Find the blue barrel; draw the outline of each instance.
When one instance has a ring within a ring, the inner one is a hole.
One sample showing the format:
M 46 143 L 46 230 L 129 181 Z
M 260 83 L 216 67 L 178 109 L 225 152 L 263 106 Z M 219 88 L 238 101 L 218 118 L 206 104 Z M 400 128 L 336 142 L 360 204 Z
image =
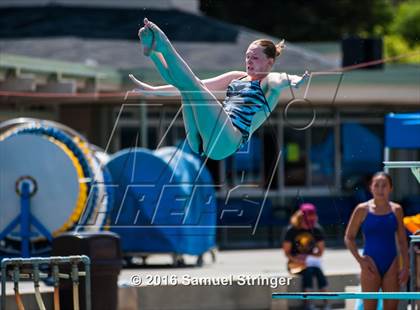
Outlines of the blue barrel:
M 113 155 L 106 165 L 112 176 L 116 189 L 114 207 L 111 213 L 111 230 L 119 234 L 121 238 L 123 251 L 133 253 L 173 253 L 199 255 L 215 246 L 216 204 L 215 193 L 211 176 L 205 167 L 201 168 L 200 160 L 174 147 L 160 149 L 155 152 L 141 148 L 123 150 Z

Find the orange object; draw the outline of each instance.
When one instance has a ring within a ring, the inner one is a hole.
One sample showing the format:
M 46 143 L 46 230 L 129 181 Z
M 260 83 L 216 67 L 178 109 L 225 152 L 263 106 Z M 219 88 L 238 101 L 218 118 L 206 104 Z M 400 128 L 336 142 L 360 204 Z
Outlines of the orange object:
M 420 213 L 417 214 L 417 215 L 406 217 L 403 218 L 404 225 L 408 231 L 410 231 L 413 235 L 416 231 L 420 230 Z
M 59 287 L 57 286 L 55 286 L 54 289 L 54 310 L 60 310 L 59 292 Z
M 15 288 L 15 298 L 18 310 L 25 310 L 20 294 L 18 289 Z

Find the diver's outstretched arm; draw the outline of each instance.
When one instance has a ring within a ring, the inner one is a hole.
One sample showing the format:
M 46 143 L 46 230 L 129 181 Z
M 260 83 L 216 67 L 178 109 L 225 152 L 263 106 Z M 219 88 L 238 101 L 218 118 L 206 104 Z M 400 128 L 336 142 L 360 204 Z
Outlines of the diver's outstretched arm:
M 148 96 L 176 96 L 180 94 L 179 90 L 175 87 L 171 85 L 155 86 L 150 85 L 139 80 L 132 74 L 130 74 L 129 77 L 136 85 L 138 87 L 129 92 L 131 96 L 131 94 L 142 94 Z M 247 73 L 239 71 L 231 71 L 215 77 L 209 79 L 201 80 L 201 81 L 206 87 L 210 91 L 216 95 L 220 92 L 225 93 L 228 85 L 234 79 L 244 76 Z M 162 64 L 162 70 L 165 71 Z
M 302 76 L 296 75 L 292 75 L 285 73 L 270 73 L 268 77 L 268 84 L 271 89 L 276 89 L 280 90 L 285 87 L 291 86 L 295 88 L 299 87 L 306 82 L 310 75 L 309 71 L 305 71 L 305 72 Z
M 289 75 L 285 73 L 270 73 L 267 78 L 268 89 L 265 93 L 266 98 L 271 111 L 273 111 L 278 103 L 280 98 L 281 93 L 283 89 L 289 87 L 298 88 L 307 81 L 310 75 L 306 70 L 302 76 L 294 75 Z
M 161 86 L 153 86 L 137 79 L 133 74 L 129 74 L 129 78 L 135 83 L 137 87 L 127 93 L 126 97 L 130 95 L 140 94 L 146 96 L 177 96 L 180 94 L 178 90 L 178 89 L 173 86 L 169 85 Z

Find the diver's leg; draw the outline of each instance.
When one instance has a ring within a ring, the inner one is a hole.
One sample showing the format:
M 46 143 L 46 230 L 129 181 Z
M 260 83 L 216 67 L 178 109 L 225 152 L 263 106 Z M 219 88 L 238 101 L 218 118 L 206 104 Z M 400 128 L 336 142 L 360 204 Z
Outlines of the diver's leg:
M 202 145 L 202 141 L 200 136 L 192 107 L 190 105 L 188 96 L 182 93 L 181 92 L 182 102 L 182 111 L 184 124 L 186 135 L 187 140 L 191 148 L 195 153 L 200 154 L 202 151 L 203 146 Z
M 197 152 L 197 148 L 212 159 L 222 159 L 230 155 L 236 151 L 242 140 L 242 134 L 233 126 L 231 121 L 217 100 L 208 95 L 206 91 L 193 92 L 181 92 L 183 100 L 183 113 L 185 128 L 190 146 Z
M 164 33 L 155 25 L 149 22 L 149 26 L 140 35 L 142 41 L 150 41 L 151 35 L 156 43 L 152 43 L 153 50 L 162 54 L 164 59 L 164 66 L 156 66 L 163 78 L 165 74 L 171 77 L 172 85 L 176 87 L 182 94 L 183 99 L 188 98 L 184 103 L 189 105 L 192 109 L 195 117 L 195 123 L 203 142 L 203 148 L 206 155 L 213 159 L 221 159 L 230 155 L 236 151 L 242 140 L 242 134 L 233 125 L 227 114 L 217 99 L 194 74 L 169 41 Z M 183 121 L 190 122 L 192 118 L 187 116 Z M 193 128 L 192 124 L 186 124 L 186 128 Z M 187 110 L 186 114 L 190 116 L 191 113 Z
M 400 290 L 398 275 L 399 274 L 398 261 L 396 257 L 393 262 L 387 271 L 382 279 L 382 290 L 385 292 L 399 292 Z M 399 301 L 396 299 L 385 299 L 387 300 L 383 300 L 384 306 L 384 310 L 397 310 Z
M 381 284 L 381 277 L 378 271 L 373 272 L 366 270 L 362 269 L 361 272 L 360 282 L 361 281 L 362 292 L 378 292 L 380 288 Z M 367 310 L 376 310 L 377 308 L 377 300 L 373 299 L 367 299 L 363 300 L 364 309 Z

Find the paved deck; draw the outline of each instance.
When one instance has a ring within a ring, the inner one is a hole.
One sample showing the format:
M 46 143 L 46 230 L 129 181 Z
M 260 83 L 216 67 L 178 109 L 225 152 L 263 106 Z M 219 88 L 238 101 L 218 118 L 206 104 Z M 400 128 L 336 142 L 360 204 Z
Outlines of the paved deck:
M 287 260 L 281 250 L 273 249 L 262 249 L 260 250 L 247 250 L 221 251 L 216 253 L 216 262 L 213 264 L 210 254 L 204 254 L 204 265 L 201 267 L 195 267 L 196 257 L 184 255 L 186 266 L 181 268 L 177 268 L 171 267 L 172 263 L 172 257 L 166 254 L 152 255 L 147 259 L 147 265 L 136 268 L 124 269 L 120 272 L 119 281 L 122 284 L 129 284 L 132 276 L 137 275 L 144 278 L 157 275 L 161 277 L 175 275 L 179 278 L 185 275 L 192 277 L 237 277 L 241 275 L 277 277 L 289 277 L 286 267 Z M 352 274 L 359 274 L 359 267 L 357 263 L 351 255 L 349 251 L 341 249 L 327 249 L 324 254 L 323 263 L 324 270 L 327 275 Z M 20 282 L 20 289 L 25 292 L 33 292 L 33 282 Z M 13 286 L 11 282 L 7 282 L 7 294 L 13 294 Z M 49 289 L 41 283 L 45 291 Z M 347 285 L 354 285 L 354 283 L 350 283 Z
M 194 266 L 197 257 L 189 256 L 184 256 L 187 266 L 182 268 L 170 268 L 169 265 L 173 263 L 170 255 L 151 255 L 147 260 L 147 264 L 146 268 L 141 266 L 135 269 L 124 269 L 120 275 L 120 281 L 128 281 L 134 275 L 139 275 L 144 277 L 150 275 L 176 275 L 180 276 L 185 274 L 193 276 L 231 276 L 245 275 L 278 276 L 289 276 L 286 267 L 287 260 L 281 249 L 263 249 L 259 250 L 247 250 L 221 251 L 216 254 L 216 262 L 212 264 L 210 254 L 204 255 L 204 265 L 200 268 Z M 340 249 L 326 249 L 323 259 L 323 266 L 326 274 L 355 274 L 359 273 L 359 266 L 348 250 Z
M 259 250 L 245 250 L 223 251 L 216 253 L 216 262 L 212 262 L 210 253 L 204 255 L 204 265 L 200 267 L 195 266 L 196 256 L 184 256 L 186 266 L 178 268 L 172 267 L 172 256 L 167 254 L 151 255 L 147 258 L 147 265 L 122 270 L 119 277 L 120 290 L 119 295 L 120 305 L 119 310 L 156 309 L 196 309 L 197 303 L 203 309 L 296 309 L 297 302 L 285 304 L 277 300 L 271 300 L 271 292 L 280 291 L 299 291 L 300 283 L 297 277 L 288 280 L 289 276 L 286 267 L 286 259 L 281 249 L 263 249 Z M 330 281 L 332 291 L 343 290 L 347 286 L 353 286 L 358 284 L 356 275 L 360 272 L 356 262 L 347 250 L 327 249 L 323 259 L 324 270 Z M 33 282 L 20 282 L 20 292 L 32 295 L 33 291 Z M 205 279 L 209 281 L 232 281 L 223 285 L 216 282 L 210 283 L 206 282 L 194 285 L 193 280 Z M 9 282 L 7 286 L 7 295 L 13 295 L 13 285 Z M 132 280 L 134 276 L 143 281 L 140 285 L 136 285 Z M 51 292 L 53 288 L 42 285 L 41 291 Z M 45 300 L 51 303 L 51 293 L 46 293 Z M 238 279 L 242 278 L 249 282 L 238 285 Z M 267 278 L 278 281 L 270 281 L 263 283 Z M 334 305 L 344 308 L 344 303 Z M 181 285 L 186 281 L 190 281 L 188 285 Z

